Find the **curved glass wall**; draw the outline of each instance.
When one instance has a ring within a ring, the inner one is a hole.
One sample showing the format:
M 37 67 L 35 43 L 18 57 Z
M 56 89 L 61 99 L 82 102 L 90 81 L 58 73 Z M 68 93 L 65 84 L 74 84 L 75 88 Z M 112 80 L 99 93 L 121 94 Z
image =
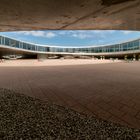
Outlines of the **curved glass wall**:
M 81 47 L 77 48 L 70 48 L 66 47 L 62 48 L 58 47 L 54 47 L 44 46 L 33 44 L 28 43 L 20 41 L 6 37 L 2 36 L 0 36 L 0 45 L 4 45 L 15 48 L 23 49 L 32 51 L 47 52 L 56 52 L 73 53 L 106 53 L 119 52 L 135 50 L 140 50 L 140 39 L 135 40 L 119 44 L 109 45 L 98 47 L 90 47 L 82 48 L 84 47 L 80 48 Z

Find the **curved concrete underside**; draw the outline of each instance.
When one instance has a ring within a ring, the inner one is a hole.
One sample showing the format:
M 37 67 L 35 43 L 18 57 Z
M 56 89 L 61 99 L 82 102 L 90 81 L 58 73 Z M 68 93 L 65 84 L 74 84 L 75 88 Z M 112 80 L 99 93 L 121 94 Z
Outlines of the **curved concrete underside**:
M 16 55 L 20 54 L 24 56 L 28 56 L 33 57 L 31 56 L 39 55 L 39 54 L 43 56 L 60 55 L 65 56 L 69 55 L 76 56 L 91 56 L 98 57 L 102 56 L 109 57 L 123 57 L 127 55 L 128 56 L 133 56 L 134 54 L 136 55 L 140 55 L 140 50 L 133 50 L 121 52 L 117 52 L 103 53 L 76 53 L 60 52 L 43 52 L 37 51 L 39 52 L 27 50 L 18 48 L 14 48 L 2 45 L 0 45 L 0 56 L 5 55 L 18 54 Z
M 27 30 L 34 30 L 57 29 L 112 29 L 121 30 L 119 29 L 128 30 L 140 30 L 140 0 L 66 0 L 37 0 L 0 0 L 0 31 L 4 31 Z

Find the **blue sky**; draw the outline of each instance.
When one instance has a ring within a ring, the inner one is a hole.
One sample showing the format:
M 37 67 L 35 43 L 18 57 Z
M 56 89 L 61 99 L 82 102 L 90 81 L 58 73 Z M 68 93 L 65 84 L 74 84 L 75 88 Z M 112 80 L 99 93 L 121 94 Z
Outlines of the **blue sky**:
M 33 43 L 41 44 L 46 45 L 44 44 L 50 45 L 69 46 L 87 46 L 107 44 L 111 44 L 119 42 L 121 42 L 133 39 L 140 38 L 140 32 L 138 31 L 127 31 L 103 30 L 47 30 L 45 31 L 28 31 L 10 32 L 1 32 L 0 35 L 6 35 L 6 36 L 21 40 Z

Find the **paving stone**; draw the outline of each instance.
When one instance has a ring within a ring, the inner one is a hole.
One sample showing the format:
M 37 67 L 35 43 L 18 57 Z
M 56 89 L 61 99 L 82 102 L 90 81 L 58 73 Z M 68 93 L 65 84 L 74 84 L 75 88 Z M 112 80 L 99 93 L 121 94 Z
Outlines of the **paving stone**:
M 48 60 L 44 63 L 49 63 L 49 66 L 24 67 L 20 66 L 21 67 L 16 67 L 11 65 L 10 67 L 5 67 L 0 65 L 0 87 L 3 88 L 11 89 L 29 96 L 38 98 L 45 101 L 48 100 L 55 103 L 60 105 L 74 108 L 75 107 L 80 111 L 80 105 L 79 107 L 75 104 L 79 104 L 88 109 L 88 111 L 83 111 L 86 113 L 92 113 L 97 115 L 100 117 L 105 117 L 104 119 L 110 120 L 109 116 L 104 114 L 112 113 L 112 116 L 116 116 L 117 119 L 123 117 L 122 112 L 125 112 L 125 116 L 127 113 L 128 119 L 124 118 L 124 122 L 126 121 L 132 126 L 130 127 L 135 127 L 140 128 L 139 123 L 132 123 L 130 118 L 136 118 L 139 122 L 140 118 L 139 115 L 136 115 L 135 110 L 139 112 L 140 110 L 140 93 L 139 95 L 140 88 L 139 84 L 140 78 L 140 62 L 128 63 L 101 64 L 78 65 L 64 66 L 50 66 L 51 61 Z M 34 59 L 34 65 L 38 64 Z M 55 60 L 55 61 L 62 63 L 60 60 Z M 104 110 L 102 115 L 101 113 L 101 109 Z M 25 60 L 18 60 L 18 64 L 19 62 Z M 119 111 L 122 107 L 123 111 Z M 65 60 L 66 63 L 70 60 Z M 129 111 L 127 107 L 131 108 Z M 82 62 L 81 60 L 75 60 Z M 109 110 L 113 110 L 110 113 Z M 16 61 L 13 62 L 16 63 Z
M 48 101 L 45 102 L 41 100 L 17 93 L 11 90 L 4 89 L 0 89 L 0 139 L 5 140 L 12 140 L 10 139 L 19 140 L 33 140 L 31 139 L 40 140 L 44 140 L 61 139 L 59 140 L 68 139 L 68 140 L 75 139 L 85 139 L 89 140 L 93 139 L 100 140 L 131 140 L 138 139 L 140 135 L 140 129 L 135 129 L 124 126 L 97 118 L 94 116 L 88 116 L 77 112 L 71 109 L 61 106 L 59 106 Z

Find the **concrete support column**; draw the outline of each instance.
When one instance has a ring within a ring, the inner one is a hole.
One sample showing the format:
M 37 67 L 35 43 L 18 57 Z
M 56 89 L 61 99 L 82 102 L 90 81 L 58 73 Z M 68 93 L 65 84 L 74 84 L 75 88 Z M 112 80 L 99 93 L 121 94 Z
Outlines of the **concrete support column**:
M 48 58 L 48 55 L 46 54 L 37 54 L 37 59 L 39 60 L 43 60 Z
M 138 55 L 138 61 L 140 61 L 140 55 Z
M 127 55 L 125 55 L 124 58 L 125 61 L 127 61 Z
M 136 54 L 133 54 L 133 61 L 136 61 Z

